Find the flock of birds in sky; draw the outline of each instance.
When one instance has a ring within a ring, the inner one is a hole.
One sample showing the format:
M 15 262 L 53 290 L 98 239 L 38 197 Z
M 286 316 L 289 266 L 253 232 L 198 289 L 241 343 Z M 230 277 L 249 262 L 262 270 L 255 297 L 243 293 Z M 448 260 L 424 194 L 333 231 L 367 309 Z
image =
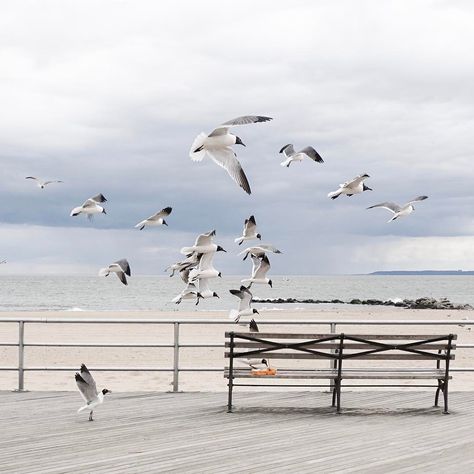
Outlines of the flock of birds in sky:
M 214 267 L 213 260 L 216 252 L 227 252 L 213 240 L 217 232 L 213 230 L 197 236 L 194 245 L 180 249 L 184 259 L 169 266 L 166 270 L 170 272 L 171 277 L 178 273 L 183 281 L 185 287 L 172 301 L 177 304 L 185 300 L 192 300 L 197 305 L 201 299 L 220 298 L 211 288 L 212 279 L 221 277 L 221 272 Z M 232 127 L 250 124 L 268 122 L 273 118 L 262 116 L 242 116 L 226 122 L 215 128 L 210 134 L 200 133 L 193 142 L 189 155 L 194 162 L 201 162 L 206 156 L 226 171 L 235 183 L 239 185 L 247 194 L 251 194 L 250 184 L 232 146 L 237 145 L 246 146 L 237 135 L 231 133 Z M 239 299 L 238 308 L 230 311 L 229 316 L 235 323 L 248 325 L 250 331 L 258 332 L 258 326 L 254 318 L 258 311 L 251 307 L 253 296 L 251 290 L 252 284 L 267 284 L 272 288 L 272 281 L 267 275 L 271 267 L 268 253 L 278 254 L 283 253 L 273 245 L 257 243 L 238 253 L 246 260 L 249 256 L 252 263 L 250 277 L 242 279 L 240 289 L 231 289 L 230 293 Z M 75 375 L 76 383 L 86 403 L 79 411 L 89 410 L 91 422 L 94 408 L 103 402 L 105 394 L 111 392 L 106 389 L 98 392 L 95 382 L 86 366 L 82 364 L 80 372 Z M 280 166 L 288 167 L 294 162 L 309 160 L 322 164 L 324 160 L 312 146 L 307 146 L 296 152 L 292 144 L 287 144 L 281 148 L 280 153 L 285 157 Z M 334 200 L 342 195 L 351 196 L 373 190 L 364 183 L 370 176 L 364 173 L 339 185 L 338 189 L 329 193 L 328 197 Z M 107 200 L 103 194 L 98 194 L 86 200 L 83 204 L 72 209 L 70 216 L 86 215 L 90 220 L 95 215 L 106 214 L 105 204 Z M 408 215 L 414 211 L 414 203 L 425 200 L 428 196 L 419 196 L 402 205 L 391 202 L 381 202 L 366 209 L 385 208 L 393 214 L 389 222 Z M 98 271 L 100 276 L 107 276 L 114 272 L 124 285 L 128 284 L 127 277 L 131 276 L 130 264 L 126 259 L 121 259 Z M 262 236 L 258 231 L 254 215 L 245 220 L 242 235 L 235 239 L 235 243 L 239 245 L 252 240 L 261 241 Z M 165 207 L 160 211 L 136 224 L 135 227 L 142 230 L 148 227 L 168 225 L 165 219 L 172 213 L 172 207 Z M 58 180 L 45 181 L 29 175 L 26 179 L 34 180 L 39 188 L 43 189 L 52 184 L 63 182 Z M 247 361 L 249 366 L 255 369 L 268 366 L 266 359 Z M 242 318 L 250 317 L 250 322 L 243 323 Z

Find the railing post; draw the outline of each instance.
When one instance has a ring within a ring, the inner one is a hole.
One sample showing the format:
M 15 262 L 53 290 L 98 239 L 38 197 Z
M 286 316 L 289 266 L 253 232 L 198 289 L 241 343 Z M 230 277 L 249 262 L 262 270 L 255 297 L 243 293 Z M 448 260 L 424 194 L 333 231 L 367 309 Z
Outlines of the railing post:
M 174 329 L 174 344 L 173 367 L 173 392 L 179 392 L 179 325 L 178 321 L 173 323 Z
M 19 321 L 19 325 L 18 348 L 19 349 L 18 356 L 18 387 L 17 391 L 21 392 L 24 391 L 24 321 Z
M 336 333 L 336 323 L 331 321 L 330 326 L 330 331 L 331 335 Z M 330 360 L 330 369 L 336 369 L 337 367 L 337 363 L 336 359 L 332 359 L 334 360 Z M 330 378 L 330 391 L 334 391 L 334 380 Z M 336 349 L 331 349 L 330 353 L 334 354 L 336 353 Z

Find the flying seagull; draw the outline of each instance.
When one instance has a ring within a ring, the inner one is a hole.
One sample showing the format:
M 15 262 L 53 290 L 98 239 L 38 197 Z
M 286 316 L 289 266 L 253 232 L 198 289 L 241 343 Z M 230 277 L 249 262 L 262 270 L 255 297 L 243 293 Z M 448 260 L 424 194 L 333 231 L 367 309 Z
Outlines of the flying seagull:
M 418 196 L 405 204 L 401 206 L 393 202 L 386 202 L 371 206 L 366 209 L 376 208 L 380 207 L 388 210 L 393 213 L 392 218 L 386 222 L 390 222 L 400 217 L 406 216 L 412 213 L 415 209 L 413 203 L 420 201 L 426 200 L 429 196 Z
M 281 254 L 282 252 L 278 249 L 272 245 L 264 244 L 259 244 L 261 245 L 249 247 L 240 252 L 238 255 L 245 255 L 243 259 L 244 260 L 246 260 L 249 255 L 254 255 L 252 256 L 260 257 L 264 256 L 266 252 L 272 252 L 277 254 Z
M 328 197 L 334 200 L 341 195 L 351 196 L 355 194 L 359 194 L 365 191 L 373 191 L 370 187 L 366 186 L 364 182 L 366 179 L 370 177 L 368 174 L 363 174 L 356 177 L 351 180 L 339 185 L 339 189 L 335 191 L 328 194 Z
M 168 225 L 164 218 L 170 215 L 172 211 L 172 207 L 166 207 L 148 218 L 138 223 L 135 227 L 142 230 L 147 226 L 157 226 L 164 225 L 168 226 Z
M 308 146 L 297 152 L 296 153 L 292 144 L 288 144 L 281 148 L 279 153 L 283 153 L 286 158 L 281 164 L 281 166 L 289 167 L 293 161 L 302 161 L 305 157 L 319 163 L 324 163 L 324 160 L 322 158 L 314 148 L 310 146 Z
M 71 210 L 70 216 L 76 216 L 80 214 L 84 214 L 88 216 L 90 220 L 94 214 L 99 214 L 101 213 L 106 214 L 105 210 L 102 206 L 98 205 L 107 201 L 107 200 L 103 194 L 99 194 L 95 196 L 88 199 L 80 206 L 75 208 Z
M 202 296 L 199 291 L 195 284 L 189 281 L 189 275 L 190 269 L 185 269 L 180 272 L 181 277 L 186 286 L 179 295 L 172 299 L 172 302 L 176 304 L 180 304 L 183 299 L 196 299 L 196 305 L 198 305 L 200 300 Z
M 206 279 L 211 278 L 222 277 L 221 272 L 215 269 L 213 265 L 213 259 L 216 251 L 213 251 L 201 254 L 198 267 L 191 270 L 189 276 L 189 280 L 194 283 L 197 280 Z
M 252 255 L 253 265 L 252 274 L 250 278 L 241 280 L 241 283 L 249 283 L 249 289 L 253 283 L 262 284 L 267 284 L 272 288 L 272 280 L 265 276 L 270 269 L 270 263 L 267 256 L 265 254 L 261 259 Z
M 37 185 L 40 189 L 44 189 L 47 185 L 54 183 L 63 183 L 63 181 L 55 180 L 43 181 L 36 177 L 30 176 L 29 176 L 24 179 L 31 179 L 36 181 Z
M 78 409 L 78 414 L 79 413 L 85 410 L 90 410 L 89 421 L 93 421 L 93 409 L 104 402 L 104 396 L 108 393 L 112 393 L 109 389 L 104 389 L 99 392 L 97 391 L 96 384 L 92 376 L 86 366 L 83 364 L 81 365 L 80 374 L 76 372 L 75 377 L 76 383 L 82 397 L 87 404 Z
M 99 272 L 99 276 L 107 276 L 111 273 L 115 273 L 119 279 L 124 285 L 129 285 L 127 280 L 126 275 L 131 276 L 130 266 L 126 259 L 122 259 L 110 264 L 107 268 L 102 268 Z
M 180 262 L 171 265 L 166 268 L 165 271 L 171 271 L 170 277 L 173 277 L 176 271 L 181 272 L 184 270 L 189 269 L 196 267 L 199 264 L 200 256 L 203 255 L 196 252 L 188 254 L 186 259 Z
M 199 293 L 201 296 L 201 298 L 214 298 L 212 297 L 220 298 L 216 292 L 211 290 L 209 286 L 209 278 L 199 278 L 198 281 L 198 285 Z
M 212 242 L 212 238 L 216 235 L 216 231 L 215 230 L 202 234 L 197 237 L 194 245 L 190 247 L 183 247 L 179 252 L 186 255 L 196 252 L 202 254 L 211 252 L 222 251 L 226 252 L 222 247 L 217 245 Z
M 216 164 L 225 169 L 232 179 L 249 194 L 251 194 L 251 190 L 246 176 L 239 161 L 237 160 L 236 155 L 231 146 L 236 144 L 245 146 L 241 139 L 237 136 L 230 133 L 229 131 L 233 126 L 264 122 L 266 122 L 273 119 L 269 117 L 259 116 L 243 116 L 228 121 L 214 129 L 210 134 L 200 133 L 194 141 L 191 147 L 189 155 L 192 160 L 200 162 L 207 154 Z
M 242 285 L 239 290 L 229 290 L 229 292 L 240 299 L 239 307 L 237 310 L 233 309 L 229 312 L 229 318 L 233 320 L 235 323 L 239 323 L 241 317 L 249 316 L 253 316 L 253 314 L 260 314 L 257 310 L 251 308 L 252 294 L 248 288 Z
M 261 234 L 258 233 L 255 218 L 252 214 L 248 219 L 245 219 L 244 223 L 243 232 L 242 236 L 235 239 L 234 241 L 240 245 L 241 245 L 243 241 L 257 239 L 261 240 Z

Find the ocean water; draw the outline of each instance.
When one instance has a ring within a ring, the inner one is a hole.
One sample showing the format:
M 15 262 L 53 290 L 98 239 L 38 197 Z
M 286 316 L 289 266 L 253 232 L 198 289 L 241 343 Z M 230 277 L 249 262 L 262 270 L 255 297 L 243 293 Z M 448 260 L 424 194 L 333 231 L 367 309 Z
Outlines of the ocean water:
M 184 301 L 178 306 L 170 300 L 182 290 L 184 284 L 178 276 L 171 278 L 167 276 L 131 276 L 128 286 L 123 286 L 113 274 L 107 278 L 92 276 L 12 276 L 2 275 L 0 279 L 0 311 L 56 311 L 60 310 L 77 311 L 132 311 L 136 310 L 177 311 L 227 310 L 237 306 L 239 300 L 229 293 L 229 289 L 239 288 L 241 276 L 212 279 L 211 287 L 221 297 L 201 301 L 197 307 L 192 301 Z M 334 299 L 349 300 L 355 298 L 365 299 L 369 298 L 386 299 L 430 297 L 440 298 L 444 296 L 457 303 L 468 303 L 474 306 L 474 276 L 381 276 L 364 275 L 360 276 L 273 276 L 273 289 L 266 285 L 254 285 L 252 289 L 255 297 L 270 298 L 314 298 L 328 300 Z M 283 309 L 282 304 L 255 304 L 257 308 Z M 299 309 L 310 309 L 313 305 L 296 304 Z

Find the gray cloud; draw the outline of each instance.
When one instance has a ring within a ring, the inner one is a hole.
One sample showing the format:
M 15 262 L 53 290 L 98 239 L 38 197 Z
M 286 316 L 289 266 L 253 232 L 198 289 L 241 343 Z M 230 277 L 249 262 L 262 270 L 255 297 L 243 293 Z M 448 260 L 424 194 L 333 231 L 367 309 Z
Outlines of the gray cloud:
M 230 8 L 216 8 L 215 2 L 175 3 L 111 1 L 6 2 L 0 22 L 2 74 L 1 78 L 0 154 L 1 168 L 0 254 L 10 262 L 2 271 L 91 272 L 109 260 L 125 256 L 134 261 L 138 273 L 155 273 L 178 256 L 177 250 L 201 232 L 216 228 L 225 245 L 237 253 L 231 239 L 240 232 L 243 218 L 254 213 L 266 240 L 283 248 L 284 255 L 272 259 L 273 270 L 279 273 L 354 273 L 385 268 L 441 268 L 474 266 L 470 240 L 473 230 L 471 185 L 474 169 L 471 165 L 474 64 L 471 59 L 473 9 L 469 3 L 432 1 L 398 2 L 242 2 Z M 239 134 L 248 147 L 236 149 L 254 192 L 248 197 L 220 169 L 210 162 L 194 163 L 188 158 L 189 147 L 195 135 L 237 115 L 259 113 L 276 117 L 269 123 L 239 128 Z M 387 225 L 388 215 L 382 210 L 365 211 L 368 205 L 387 200 L 402 202 L 421 193 L 430 195 L 409 218 Z M 308 162 L 281 169 L 278 149 L 289 141 L 300 147 L 312 143 L 325 159 L 324 166 Z M 362 172 L 370 173 L 374 192 L 332 202 L 326 196 L 337 184 Z M 70 209 L 100 191 L 108 197 L 108 216 L 98 216 L 93 223 L 68 217 Z M 169 228 L 138 232 L 131 226 L 167 204 L 173 207 Z M 64 184 L 41 191 L 23 178 L 29 174 L 64 180 Z M 227 273 L 245 273 L 248 267 L 229 255 L 218 262 Z

